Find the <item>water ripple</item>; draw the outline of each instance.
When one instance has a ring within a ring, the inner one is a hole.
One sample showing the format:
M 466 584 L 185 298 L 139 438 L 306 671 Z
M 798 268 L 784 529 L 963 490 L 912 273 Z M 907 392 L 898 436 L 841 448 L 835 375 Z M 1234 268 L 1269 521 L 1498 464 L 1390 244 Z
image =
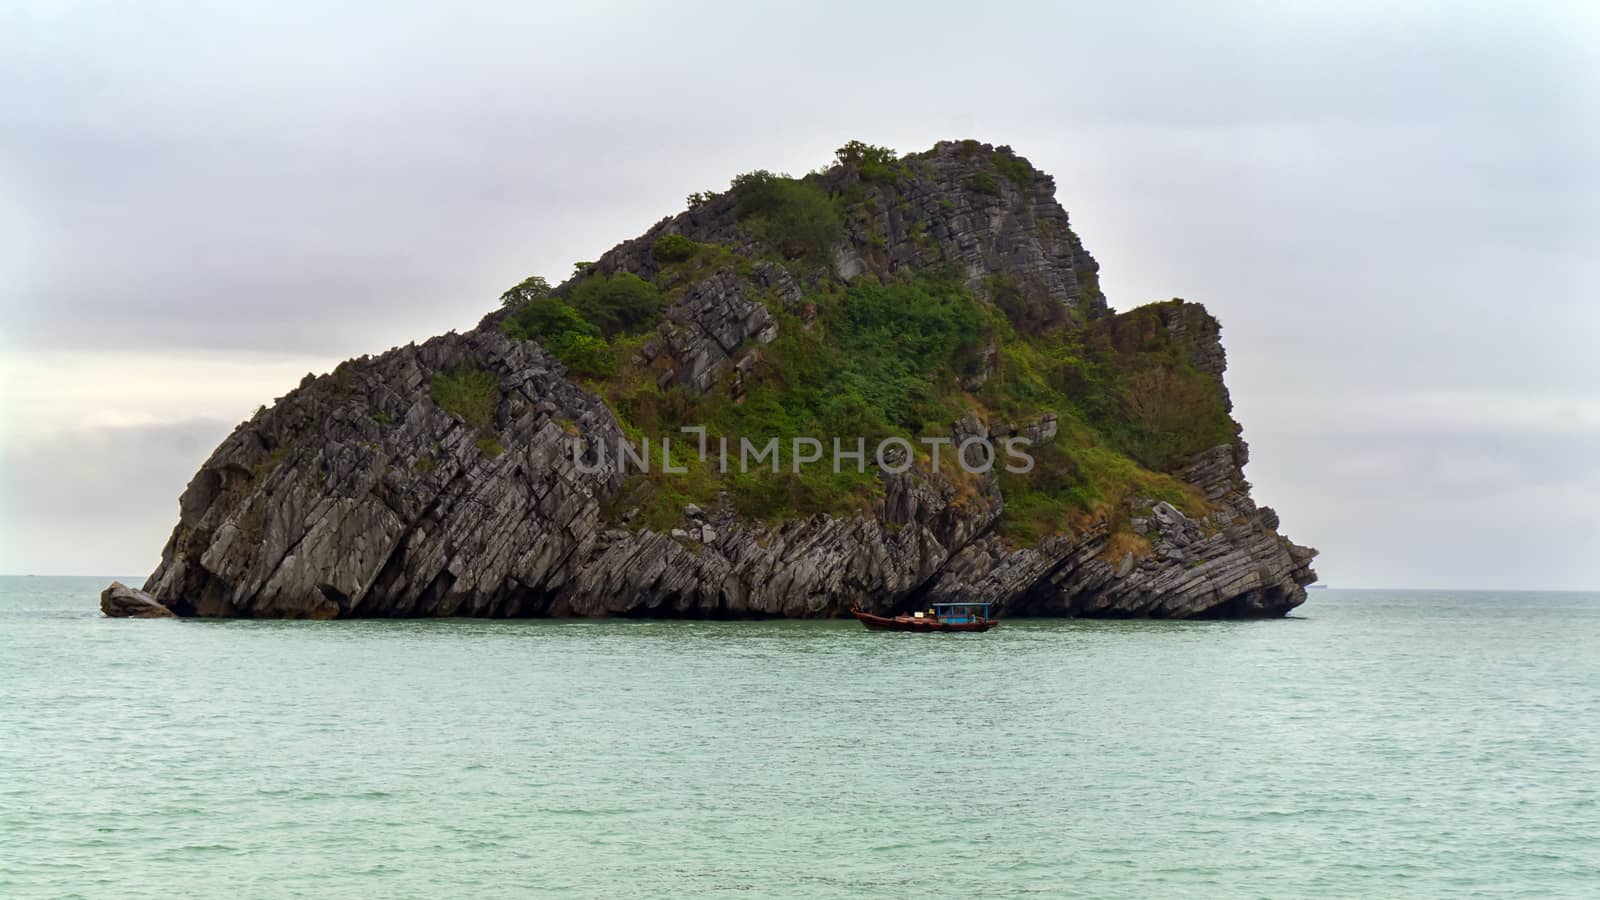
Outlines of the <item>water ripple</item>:
M 166 897 L 174 894 L 320 897 L 776 895 L 1315 896 L 1600 896 L 1600 596 L 1321 591 L 1293 620 L 1241 623 L 1016 621 L 967 639 L 871 634 L 840 622 L 125 622 L 93 614 L 102 579 L 0 579 L 0 896 Z

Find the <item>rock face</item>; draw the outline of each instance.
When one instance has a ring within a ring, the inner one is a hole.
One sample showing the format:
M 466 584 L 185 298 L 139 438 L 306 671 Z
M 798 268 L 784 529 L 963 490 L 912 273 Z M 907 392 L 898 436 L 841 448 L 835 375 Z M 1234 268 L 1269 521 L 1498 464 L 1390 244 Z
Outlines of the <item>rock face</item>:
M 664 386 L 676 382 L 688 385 L 700 392 L 708 391 L 719 378 L 727 372 L 740 348 L 751 338 L 766 344 L 777 334 L 777 326 L 768 307 L 747 296 L 750 285 L 733 271 L 723 270 L 689 289 L 683 300 L 669 310 L 659 339 L 649 343 L 642 351 L 646 360 L 653 361 L 659 358 L 670 362 L 670 369 L 659 382 Z M 785 273 L 781 276 L 793 288 L 793 283 Z
M 1140 559 L 1131 550 L 1106 558 L 1110 535 L 1102 527 L 1080 536 L 1047 539 L 1040 547 L 1008 551 L 992 538 L 974 542 L 942 572 L 930 593 L 945 600 L 971 596 L 1003 596 L 1012 615 L 1191 618 L 1280 616 L 1304 600 L 1304 586 L 1316 578 L 1309 565 L 1317 552 L 1277 535 L 1278 518 L 1270 508 L 1257 508 L 1249 497 L 1241 474 L 1247 447 L 1241 442 L 1208 450 L 1185 474 L 1218 508 L 1198 522 L 1164 501 L 1151 504 L 1149 516 L 1133 519 L 1134 529 L 1148 541 L 1154 551 Z
M 104 615 L 117 618 L 170 618 L 175 616 L 174 612 L 143 591 L 130 588 L 118 581 L 114 581 L 101 595 L 101 608 Z
M 1314 552 L 1277 534 L 1277 515 L 1252 501 L 1242 475 L 1247 453 L 1242 440 L 1221 444 L 1193 458 L 1179 474 L 1206 495 L 1208 513 L 1196 520 L 1167 503 L 1134 500 L 1123 532 L 1102 521 L 1023 547 L 1009 546 L 995 531 L 1006 502 L 996 477 L 957 478 L 918 469 L 878 475 L 880 490 L 872 508 L 847 517 L 816 515 L 772 524 L 743 520 L 728 502 L 686 509 L 681 523 L 661 530 L 635 528 L 609 507 L 625 481 L 612 454 L 624 432 L 615 414 L 536 342 L 508 339 L 495 312 L 476 329 L 345 362 L 330 374 L 312 378 L 237 428 L 204 463 L 181 496 L 179 521 L 143 594 L 115 583 L 102 598 L 107 615 L 334 617 L 625 615 L 729 617 L 842 615 L 853 605 L 884 612 L 941 599 L 983 596 L 1009 615 L 1198 617 L 1281 615 L 1304 600 Z M 938 145 L 893 186 L 867 184 L 848 166 L 820 175 L 832 190 L 858 196 L 830 259 L 832 279 L 895 278 L 903 269 L 953 269 L 971 291 L 1040 324 L 1083 322 L 1108 316 L 1094 265 L 1054 199 L 1054 183 L 1005 149 L 964 142 Z M 740 379 L 780 327 L 770 308 L 804 313 L 805 286 L 786 266 L 767 259 L 743 270 L 716 268 L 682 291 L 638 356 L 664 387 L 704 393 L 724 384 L 737 396 Z M 599 258 L 587 274 L 630 272 L 651 280 L 662 270 L 650 249 L 662 235 L 677 234 L 755 255 L 756 241 L 737 224 L 730 195 L 709 198 Z M 1220 381 L 1225 362 L 1216 322 L 1192 304 L 1167 304 L 1166 327 L 1186 345 L 1190 364 Z M 486 419 L 448 411 L 435 399 L 439 378 L 479 372 L 488 386 Z M 952 438 L 996 438 L 1003 427 L 1047 442 L 1057 435 L 1057 414 L 1045 410 L 1034 420 L 1007 427 L 971 416 L 950 424 Z M 582 436 L 583 457 L 570 453 L 573 436 Z

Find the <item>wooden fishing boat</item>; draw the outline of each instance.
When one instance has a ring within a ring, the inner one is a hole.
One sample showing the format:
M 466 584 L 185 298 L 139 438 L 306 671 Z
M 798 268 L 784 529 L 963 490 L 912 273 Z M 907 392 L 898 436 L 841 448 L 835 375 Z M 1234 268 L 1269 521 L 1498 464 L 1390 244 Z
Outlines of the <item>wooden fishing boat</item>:
M 888 630 L 918 632 L 984 632 L 995 626 L 999 622 L 989 618 L 989 603 L 943 603 L 934 605 L 926 612 L 918 612 L 893 616 L 879 616 L 854 608 L 851 613 L 869 630 Z

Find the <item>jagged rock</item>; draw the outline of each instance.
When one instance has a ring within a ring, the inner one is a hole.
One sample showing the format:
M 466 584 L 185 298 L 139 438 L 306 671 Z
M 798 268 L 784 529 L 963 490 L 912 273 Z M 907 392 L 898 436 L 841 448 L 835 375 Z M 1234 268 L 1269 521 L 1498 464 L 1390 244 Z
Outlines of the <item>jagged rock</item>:
M 114 581 L 101 593 L 101 607 L 103 614 L 109 617 L 130 618 L 168 618 L 176 616 L 174 612 L 143 591 L 131 588 L 118 581 Z
M 951 442 L 963 466 L 976 470 L 994 465 L 996 451 L 990 442 L 990 433 L 986 424 L 980 419 L 975 411 L 969 411 L 951 428 Z
M 1066 211 L 1056 202 L 1054 178 L 1035 169 L 1010 149 L 971 141 L 947 141 L 907 158 L 906 176 L 894 184 L 862 182 L 859 174 L 843 166 L 823 174 L 821 184 L 831 191 L 860 190 L 871 198 L 852 205 L 848 240 L 834 248 L 831 269 L 846 282 L 869 273 L 888 283 L 902 270 L 959 270 L 970 288 L 983 296 L 999 291 L 1035 312 L 1038 324 L 1106 314 L 1106 303 L 1098 283 L 1098 265 L 1072 230 Z M 735 199 L 729 192 L 661 221 L 645 233 L 606 252 L 591 268 L 595 274 L 630 272 L 649 279 L 660 273 L 662 266 L 651 250 L 662 235 L 680 234 L 698 241 L 719 243 L 759 258 L 750 238 L 737 227 L 733 213 Z M 803 291 L 785 268 L 764 260 L 756 265 L 751 278 L 757 288 L 773 290 L 789 305 L 800 302 Z M 973 180 L 988 173 L 998 159 L 1023 177 L 995 179 L 991 193 L 973 189 Z
M 769 291 L 780 300 L 785 309 L 792 308 L 803 299 L 803 290 L 788 271 L 784 267 L 768 261 L 763 261 L 755 264 L 752 269 L 751 281 L 760 288 Z
M 747 295 L 748 282 L 731 270 L 723 270 L 690 289 L 682 301 L 668 311 L 667 320 L 661 325 L 662 346 L 674 362 L 670 378 L 705 393 L 726 370 L 735 355 L 747 340 L 769 343 L 777 336 L 777 323 L 765 306 Z
M 1057 415 L 1052 412 L 1048 412 L 1035 422 L 1029 424 L 1025 429 L 1026 435 L 1034 444 L 1044 444 L 1054 440 L 1058 432 L 1058 422 Z
M 1086 316 L 1105 312 L 1106 304 L 1098 286 L 1098 266 L 1072 231 L 1067 214 L 1055 200 L 1055 183 L 1049 175 L 1036 171 L 1008 148 L 963 141 L 939 143 L 931 151 L 910 158 L 908 176 L 896 185 L 870 185 L 877 202 L 859 204 L 852 223 L 851 248 L 867 248 L 852 260 L 849 268 L 870 271 L 886 281 L 901 269 L 933 269 L 948 265 L 966 273 L 967 286 L 977 292 L 1011 291 L 1017 300 L 1039 312 L 1039 321 L 1064 321 L 1076 311 Z M 1026 177 L 994 179 L 991 193 L 973 189 L 974 179 L 985 176 L 996 158 L 1012 161 L 1014 171 Z M 856 177 L 847 169 L 830 173 L 837 188 Z
M 637 508 L 608 520 L 605 510 L 624 485 L 615 452 L 623 431 L 606 402 L 574 383 L 538 343 L 507 339 L 497 310 L 474 329 L 343 363 L 331 374 L 312 378 L 234 431 L 202 466 L 180 498 L 180 518 L 144 591 L 161 601 L 115 607 L 166 610 L 180 615 L 268 617 L 638 615 L 739 617 L 840 615 L 854 605 L 881 612 L 932 599 L 985 597 L 1006 615 L 1163 616 L 1281 615 L 1303 601 L 1315 551 L 1280 537 L 1276 513 L 1253 505 L 1242 472 L 1248 449 L 1238 440 L 1201 452 L 1177 474 L 1205 496 L 1209 512 L 1196 519 L 1165 502 L 1134 510 L 1134 531 L 1151 545 L 1135 552 L 1102 521 L 1024 548 L 1008 547 L 994 532 L 1006 502 L 997 477 L 882 471 L 874 507 L 848 517 L 810 516 L 769 525 L 739 518 L 725 496 L 712 514 L 685 508 L 685 527 L 637 531 Z M 853 205 L 846 238 L 831 254 L 837 277 L 892 280 L 908 269 L 956 269 L 971 289 L 1028 322 L 1086 321 L 1107 315 L 1094 261 L 1071 231 L 1050 179 L 1005 149 L 961 141 L 909 158 L 899 183 L 866 183 L 846 168 L 822 175 L 832 189 L 860 191 L 875 201 Z M 703 392 L 725 382 L 734 396 L 779 325 L 769 304 L 809 322 L 805 292 L 793 271 L 765 259 L 743 269 L 723 268 L 683 288 L 640 357 L 662 372 L 662 383 Z M 724 245 L 752 259 L 762 256 L 732 217 L 733 198 L 721 194 L 606 253 L 589 271 L 654 277 L 661 269 L 650 248 L 666 232 Z M 1199 305 L 1162 304 L 1160 321 L 1196 369 L 1220 380 L 1226 362 L 1216 322 Z M 490 373 L 495 392 L 491 422 L 470 424 L 432 402 L 432 379 L 465 370 Z M 1057 413 L 1040 409 L 1038 419 L 1007 427 L 973 413 L 950 425 L 954 443 L 1022 435 L 1044 444 L 1058 435 Z M 987 160 L 1003 160 L 1016 177 L 982 179 Z M 139 594 L 114 584 L 105 598 Z M 897 468 L 904 454 L 894 449 L 885 460 Z

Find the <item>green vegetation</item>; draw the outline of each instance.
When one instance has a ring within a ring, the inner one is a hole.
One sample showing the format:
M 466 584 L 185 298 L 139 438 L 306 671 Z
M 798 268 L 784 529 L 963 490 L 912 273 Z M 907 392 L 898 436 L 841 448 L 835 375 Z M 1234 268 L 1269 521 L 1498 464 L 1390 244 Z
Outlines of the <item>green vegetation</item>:
M 653 284 L 631 273 L 624 272 L 608 277 L 590 277 L 578 283 L 569 293 L 568 302 L 585 319 L 597 327 L 608 339 L 618 334 L 634 332 L 653 325 L 664 307 L 660 290 Z
M 967 189 L 976 193 L 992 196 L 999 194 L 999 183 L 992 174 L 985 172 L 978 172 L 966 179 L 964 184 Z
M 565 299 L 549 296 L 536 298 L 521 305 L 501 326 L 507 335 L 518 340 L 538 340 L 576 376 L 594 379 L 610 378 L 617 373 L 617 361 L 613 346 L 621 336 L 642 332 L 656 323 L 664 305 L 664 297 L 656 286 L 630 272 L 608 277 L 593 276 L 578 283 Z
M 1002 175 L 1016 184 L 1020 187 L 1027 188 L 1031 185 L 1036 173 L 1032 166 L 1022 159 L 1011 154 L 1008 147 L 1001 147 L 991 158 L 994 166 Z
M 816 514 L 846 515 L 870 507 L 880 488 L 870 458 L 864 473 L 849 467 L 836 475 L 827 463 L 788 470 L 794 437 L 863 437 L 870 453 L 880 439 L 895 435 L 912 441 L 923 465 L 929 452 L 916 438 L 947 434 L 951 423 L 973 409 L 992 424 L 1026 425 L 1048 412 L 1057 415 L 1057 438 L 1029 449 L 1036 462 L 1031 473 L 1000 475 L 1007 506 L 999 530 L 1009 541 L 1022 546 L 1110 515 L 1114 529 L 1126 530 L 1126 504 L 1134 496 L 1166 500 L 1197 514 L 1204 511 L 1203 497 L 1166 471 L 1207 447 L 1231 438 L 1233 426 L 1215 382 L 1193 368 L 1183 348 L 1173 342 L 1153 310 L 1138 310 L 1082 330 L 1060 323 L 1028 331 L 1018 327 L 1000 306 L 981 303 L 950 277 L 926 277 L 885 285 L 865 279 L 847 287 L 829 283 L 806 299 L 815 316 L 809 323 L 779 310 L 779 335 L 745 379 L 743 403 L 718 389 L 700 397 L 680 387 L 657 389 L 654 373 L 629 365 L 600 387 L 632 440 L 651 437 L 652 472 L 631 475 L 615 509 L 641 508 L 636 524 L 654 528 L 673 527 L 686 503 L 711 504 L 726 490 L 739 514 L 765 521 Z M 782 449 L 783 472 L 760 467 L 738 472 L 739 438 L 761 445 L 775 437 Z M 712 459 L 703 465 L 694 455 L 693 439 L 676 429 L 704 424 Z M 962 379 L 984 374 L 985 348 L 995 349 L 996 369 L 976 392 L 962 390 Z M 662 435 L 672 438 L 672 459 L 688 473 L 665 475 L 659 467 Z M 718 438 L 727 438 L 732 472 L 717 471 Z
M 1172 471 L 1201 451 L 1236 438 L 1239 430 L 1214 379 L 1193 367 L 1185 347 L 1173 341 L 1158 313 L 1159 307 L 1170 305 L 1176 313 L 1191 317 L 1190 327 L 1199 327 L 1193 318 L 1199 311 L 1173 300 L 1170 304 L 1151 304 L 1096 323 L 1082 332 L 1085 354 L 1096 363 L 1099 371 L 1073 385 L 1086 395 L 1085 409 L 1091 422 L 1118 448 L 1144 466 L 1157 471 Z
M 585 335 L 568 335 L 547 344 L 547 348 L 565 365 L 572 374 L 580 377 L 594 379 L 608 378 L 616 374 L 617 363 L 610 344 L 600 337 Z
M 1237 434 L 1217 382 L 1194 367 L 1186 348 L 1172 339 L 1155 306 L 1147 306 L 1076 329 L 1062 324 L 1030 331 L 1016 327 L 1008 317 L 993 316 L 999 360 L 996 372 L 973 398 L 1000 421 L 1021 421 L 1043 408 L 1059 413 L 1057 440 L 1032 450 L 1037 468 L 1026 476 L 1003 474 L 1000 482 L 1008 503 L 1001 531 L 1024 545 L 1073 522 L 1063 522 L 1063 510 L 1114 516 L 1125 516 L 1126 503 L 1134 495 L 1167 501 L 1198 515 L 1206 509 L 1198 491 L 1170 474 L 1198 452 L 1233 439 Z M 1181 315 L 1205 315 L 1194 307 L 1181 307 Z
M 1074 419 L 1065 421 L 1063 432 L 1053 441 L 1029 449 L 1035 460 L 1035 470 L 1024 475 L 1002 472 L 999 480 L 1007 504 L 1000 526 L 1000 533 L 1015 544 L 1027 546 L 1046 536 L 1076 530 L 1101 517 L 1109 517 L 1115 530 L 1127 527 L 1127 502 L 1137 496 L 1167 501 L 1195 516 L 1205 512 L 1204 500 L 1196 489 L 1173 476 L 1145 470 L 1106 443 L 1091 429 Z
M 504 323 L 503 328 L 510 337 L 520 340 L 540 340 L 548 351 L 562 361 L 573 373 L 582 377 L 603 378 L 613 376 L 616 371 L 615 359 L 600 329 L 571 306 L 558 298 L 548 297 L 530 302 Z
M 852 140 L 835 152 L 836 164 L 854 167 L 864 181 L 896 183 L 907 174 L 907 169 L 897 153 L 891 148 L 867 144 L 858 140 Z
M 535 299 L 548 296 L 551 292 L 551 287 L 545 278 L 536 275 L 528 277 L 501 295 L 502 307 L 509 309 L 514 309 Z
M 869 454 L 877 439 L 890 435 L 912 436 L 946 426 L 961 413 L 953 401 L 958 375 L 975 364 L 982 316 L 976 300 L 950 282 L 928 279 L 887 286 L 865 283 L 823 292 L 810 298 L 818 317 L 810 329 L 793 316 L 780 312 L 779 338 L 763 350 L 763 360 L 747 378 L 745 402 L 736 404 L 721 390 L 697 398 L 681 388 L 658 391 L 649 372 L 629 371 L 606 394 L 631 437 L 675 435 L 680 425 L 706 425 L 711 448 L 725 436 L 736 464 L 740 437 L 759 445 L 774 437 L 781 443 L 785 471 L 716 472 L 715 461 L 702 466 L 679 437 L 674 438 L 674 455 L 691 471 L 686 475 L 664 476 L 656 471 L 633 478 L 624 502 L 644 507 L 646 524 L 679 516 L 684 502 L 714 502 L 718 489 L 727 489 L 740 513 L 760 520 L 816 513 L 845 514 L 868 505 L 875 494 L 876 477 L 869 461 L 865 472 L 849 469 L 835 475 L 828 464 L 805 466 L 798 474 L 787 470 L 793 438 L 865 437 Z
M 886 286 L 863 284 L 847 289 L 839 302 L 827 309 L 827 322 L 844 370 L 835 380 L 830 404 L 860 406 L 853 423 L 861 428 L 854 432 L 870 438 L 895 433 L 917 434 L 930 428 L 946 427 L 953 407 L 942 397 L 959 377 L 974 373 L 982 366 L 978 350 L 982 336 L 983 316 L 975 299 L 952 281 L 924 279 L 914 283 Z
M 571 334 L 598 337 L 602 336 L 600 329 L 567 303 L 557 298 L 547 297 L 530 302 L 505 322 L 504 329 L 510 337 L 520 340 L 544 339 L 549 340 Z
M 652 256 L 659 262 L 668 263 L 685 261 L 694 256 L 699 249 L 700 245 L 691 239 L 679 234 L 665 234 L 656 240 L 652 247 Z
M 725 244 L 692 242 L 694 252 L 681 260 L 663 262 L 655 277 L 654 282 L 661 292 L 664 305 L 670 305 L 680 299 L 682 292 L 706 279 L 721 269 L 731 269 L 740 275 L 749 275 L 755 262 L 748 257 L 737 253 Z
M 915 282 L 885 286 L 865 282 L 813 298 L 818 322 L 809 330 L 796 320 L 780 324 L 780 338 L 769 346 L 744 405 L 726 411 L 724 422 L 746 436 L 775 436 L 785 439 L 814 435 L 857 436 L 872 440 L 891 435 L 914 436 L 932 428 L 941 430 L 960 413 L 952 400 L 959 374 L 971 369 L 977 357 L 981 314 L 974 298 L 948 281 L 924 279 Z
M 1069 321 L 1070 313 L 1061 304 L 1046 296 L 1042 296 L 1035 292 L 1031 295 L 1014 279 L 1003 275 L 987 278 L 983 287 L 996 308 L 1000 310 L 1020 334 L 1033 335 L 1056 330 Z
M 437 406 L 479 431 L 476 445 L 482 454 L 491 458 L 500 455 L 504 449 L 497 440 L 495 432 L 495 416 L 502 396 L 498 379 L 492 372 L 463 368 L 447 373 L 435 373 L 431 379 L 430 395 Z M 435 464 L 431 455 L 420 458 L 415 467 L 417 471 L 425 474 L 433 470 Z
M 481 430 L 491 429 L 501 395 L 498 380 L 493 373 L 475 369 L 458 369 L 450 373 L 435 373 L 432 378 L 430 396 L 437 406 L 469 425 Z
M 952 282 L 939 278 L 886 286 L 870 283 L 834 288 L 809 298 L 818 316 L 810 328 L 793 316 L 780 312 L 779 338 L 763 350 L 762 361 L 747 379 L 745 402 L 736 404 L 719 390 L 698 398 L 679 388 L 659 392 L 647 373 L 630 372 L 606 394 L 631 437 L 673 435 L 680 425 L 705 425 L 712 448 L 720 437 L 728 438 L 735 471 L 740 437 L 759 445 L 775 437 L 782 448 L 785 471 L 718 472 L 683 453 L 688 475 L 663 476 L 658 472 L 635 476 L 623 502 L 644 507 L 646 524 L 679 516 L 684 502 L 713 502 L 719 489 L 727 489 L 739 513 L 765 520 L 816 513 L 845 514 L 866 507 L 876 494 L 876 475 L 869 460 L 863 472 L 848 467 L 836 475 L 828 464 L 805 466 L 797 473 L 787 470 L 793 438 L 865 438 L 869 454 L 881 437 L 942 433 L 960 413 L 958 377 L 977 365 L 983 315 L 976 300 Z
M 785 258 L 816 262 L 825 260 L 830 250 L 844 235 L 844 222 L 833 198 L 812 179 L 796 179 L 759 170 L 734 178 L 731 188 L 736 197 L 735 214 L 757 238 L 771 245 Z

